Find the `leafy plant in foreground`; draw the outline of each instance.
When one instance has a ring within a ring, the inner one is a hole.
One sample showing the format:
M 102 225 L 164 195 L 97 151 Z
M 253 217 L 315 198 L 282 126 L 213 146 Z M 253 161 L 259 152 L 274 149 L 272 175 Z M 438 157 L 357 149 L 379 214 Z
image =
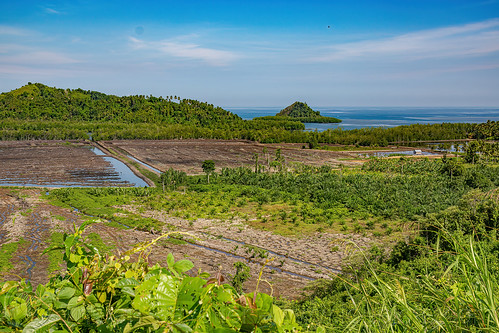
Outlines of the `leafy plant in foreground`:
M 34 292 L 29 282 L 6 281 L 0 288 L 0 330 L 31 332 L 235 332 L 302 332 L 291 310 L 282 310 L 274 304 L 271 296 L 256 292 L 240 296 L 232 286 L 221 284 L 219 279 L 206 279 L 206 273 L 192 277 L 185 274 L 194 267 L 191 261 L 185 260 L 175 261 L 172 254 L 167 255 L 165 268 L 158 264 L 150 266 L 147 259 L 151 247 L 168 233 L 150 242 L 139 244 L 122 256 L 101 256 L 98 250 L 85 242 L 82 238 L 86 222 L 72 234 L 65 234 L 63 244 L 48 250 L 62 250 L 67 269 L 66 274 L 52 278 L 46 285 L 39 285 Z

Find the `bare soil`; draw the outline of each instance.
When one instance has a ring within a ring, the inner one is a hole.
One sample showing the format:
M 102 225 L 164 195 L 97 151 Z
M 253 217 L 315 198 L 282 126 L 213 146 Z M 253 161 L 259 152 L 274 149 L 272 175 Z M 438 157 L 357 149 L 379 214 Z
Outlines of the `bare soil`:
M 369 245 L 373 240 L 356 234 L 348 235 L 327 233 L 323 232 L 300 238 L 287 237 L 254 228 L 241 221 L 185 220 L 174 218 L 160 211 L 141 212 L 144 217 L 153 217 L 166 223 L 165 233 L 171 228 L 196 236 L 192 243 L 180 244 L 169 241 L 160 241 L 150 256 L 151 261 L 164 263 L 169 252 L 173 253 L 177 260 L 185 257 L 193 261 L 196 268 L 213 274 L 219 272 L 228 278 L 235 273 L 233 264 L 237 261 L 244 261 L 251 269 L 252 279 L 245 286 L 247 291 L 254 290 L 259 271 L 263 268 L 263 279 L 269 282 L 260 284 L 260 291 L 273 292 L 275 296 L 298 297 L 303 287 L 313 279 L 326 278 L 338 269 L 349 254 Z M 260 164 L 267 168 L 279 148 L 288 166 L 298 163 L 315 166 L 327 164 L 332 166 L 345 165 L 361 165 L 359 154 L 367 151 L 328 151 L 303 149 L 301 144 L 262 144 L 245 141 L 197 140 L 166 140 L 156 141 L 123 140 L 100 142 L 106 153 L 117 152 L 130 155 L 162 171 L 171 167 L 192 174 L 202 174 L 201 163 L 209 158 L 214 161 L 218 169 L 225 167 L 254 166 L 256 153 Z M 49 184 L 72 184 L 82 186 L 127 186 L 120 182 L 110 164 L 90 150 L 91 142 L 33 141 L 0 141 L 0 184 L 12 183 L 45 186 Z M 5 279 L 27 278 L 35 284 L 47 281 L 48 257 L 41 254 L 48 245 L 51 233 L 55 231 L 70 232 L 74 222 L 78 224 L 87 218 L 74 211 L 54 206 L 44 200 L 45 190 L 38 188 L 9 189 L 0 187 L 0 245 L 21 239 L 25 241 L 12 259 L 15 268 L 10 272 L 3 272 Z M 136 243 L 152 240 L 159 236 L 147 232 L 117 229 L 102 223 L 90 226 L 88 232 L 97 232 L 106 243 L 115 245 L 118 252 L 124 252 Z M 135 212 L 138 207 L 122 207 Z
M 32 186 L 128 186 L 131 185 L 120 180 L 119 176 L 110 163 L 90 150 L 91 146 L 88 142 L 70 141 L 0 141 L 0 184 Z
M 356 165 L 360 162 L 341 160 L 347 158 L 358 158 L 358 153 L 350 151 L 343 152 L 303 149 L 303 144 L 262 144 L 250 141 L 233 140 L 229 141 L 221 140 L 195 139 L 197 140 L 125 140 L 103 141 L 99 143 L 105 147 L 131 155 L 141 161 L 159 170 L 164 171 L 171 168 L 185 172 L 190 175 L 203 173 L 201 166 L 204 160 L 214 160 L 217 169 L 245 166 L 254 167 L 255 163 L 255 154 L 258 154 L 259 164 L 268 167 L 269 163 L 274 160 L 277 149 L 281 149 L 281 154 L 289 166 L 298 163 L 314 166 L 328 164 L 334 166 L 341 164 L 346 165 Z
M 278 297 L 297 298 L 301 293 L 303 288 L 311 281 L 318 278 L 327 278 L 339 268 L 342 260 L 350 253 L 368 245 L 370 240 L 359 235 L 319 234 L 306 237 L 300 239 L 276 235 L 266 231 L 254 229 L 237 221 L 217 221 L 200 219 L 194 222 L 171 217 L 160 211 L 149 211 L 142 213 L 145 217 L 153 217 L 166 222 L 164 233 L 174 229 L 181 232 L 186 232 L 194 237 L 186 237 L 192 243 L 178 244 L 165 239 L 154 246 L 150 258 L 151 262 L 166 263 L 166 255 L 171 252 L 177 260 L 186 258 L 194 262 L 196 271 L 190 274 L 196 274 L 198 269 L 213 274 L 220 272 L 228 281 L 235 272 L 233 264 L 238 261 L 245 262 L 251 269 L 252 279 L 245 284 L 246 291 L 254 290 L 259 272 L 263 269 L 262 280 L 258 289 Z M 22 238 L 24 242 L 13 256 L 12 260 L 14 267 L 11 271 L 3 273 L 0 279 L 29 279 L 34 285 L 47 282 L 49 262 L 47 255 L 42 255 L 43 250 L 49 246 L 51 232 L 72 232 L 73 224 L 79 225 L 87 217 L 72 210 L 51 205 L 44 200 L 45 192 L 40 189 L 18 189 L 0 188 L 0 245 L 16 241 Z M 117 229 L 102 223 L 90 225 L 86 231 L 98 233 L 105 243 L 116 246 L 116 252 L 122 253 L 138 243 L 155 239 L 160 236 L 141 231 Z M 135 207 L 122 207 L 135 212 Z

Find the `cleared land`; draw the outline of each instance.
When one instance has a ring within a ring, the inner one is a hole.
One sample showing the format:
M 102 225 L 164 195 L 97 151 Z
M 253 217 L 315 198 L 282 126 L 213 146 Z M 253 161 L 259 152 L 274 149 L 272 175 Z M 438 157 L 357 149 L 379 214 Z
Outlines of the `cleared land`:
M 77 186 L 129 186 L 131 185 L 120 180 L 119 174 L 115 171 L 110 163 L 90 150 L 92 146 L 88 143 L 73 141 L 0 141 L 0 184 L 16 184 L 46 186 L 62 186 L 66 185 Z
M 369 150 L 347 151 L 334 151 L 303 149 L 304 144 L 262 144 L 249 141 L 231 140 L 233 141 L 197 139 L 199 140 L 117 140 L 99 142 L 104 146 L 133 156 L 143 162 L 163 171 L 169 168 L 183 171 L 189 174 L 199 174 L 203 172 L 201 165 L 204 160 L 213 160 L 218 170 L 225 167 L 230 168 L 244 166 L 252 167 L 255 163 L 255 154 L 258 154 L 259 164 L 267 167 L 274 160 L 277 149 L 281 149 L 281 154 L 284 158 L 288 166 L 299 163 L 314 166 L 318 166 L 326 164 L 334 166 L 342 165 L 359 165 L 359 155 L 369 153 Z M 376 151 L 386 151 L 393 152 L 411 149 L 403 147 Z
M 251 269 L 252 279 L 246 284 L 247 290 L 254 288 L 259 271 L 265 265 L 263 278 L 272 284 L 274 295 L 292 297 L 299 295 L 300 291 L 311 279 L 326 277 L 339 267 L 343 259 L 355 248 L 367 246 L 373 240 L 356 234 L 347 235 L 322 232 L 311 233 L 300 238 L 277 235 L 267 231 L 251 227 L 251 223 L 236 220 L 226 221 L 198 219 L 194 221 L 171 216 L 160 210 L 144 211 L 137 206 L 119 207 L 146 217 L 152 217 L 165 223 L 164 233 L 171 230 L 186 232 L 198 238 L 186 243 L 167 240 L 159 242 L 155 247 L 150 257 L 151 261 L 164 263 L 167 253 L 172 252 L 178 260 L 185 257 L 193 261 L 196 268 L 214 274 L 219 272 L 228 277 L 236 272 L 233 265 L 237 261 L 245 262 Z M 213 159 L 219 169 L 223 167 L 254 166 L 256 153 L 262 166 L 267 167 L 279 148 L 288 166 L 298 163 L 316 166 L 327 164 L 334 166 L 341 164 L 360 165 L 358 155 L 367 151 L 327 151 L 304 149 L 298 144 L 286 144 L 266 145 L 244 141 L 188 140 L 134 141 L 108 141 L 100 143 L 106 152 L 128 154 L 162 171 L 171 167 L 192 174 L 202 173 L 201 165 L 204 160 Z M 17 189 L 0 187 L 0 246 L 16 250 L 9 252 L 5 250 L 2 260 L 4 279 L 27 278 L 36 284 L 46 281 L 50 271 L 50 255 L 41 255 L 55 233 L 70 232 L 74 223 L 78 225 L 90 217 L 75 211 L 51 205 L 45 199 L 46 191 L 38 188 L 25 188 Z M 69 183 L 81 186 L 127 186 L 117 178 L 110 164 L 90 150 L 91 142 L 20 141 L 12 142 L 0 142 L 0 179 L 3 183 L 14 182 L 44 186 L 55 181 L 60 184 Z M 157 238 L 157 234 L 130 229 L 125 230 L 112 227 L 105 222 L 89 226 L 88 233 L 96 233 L 105 244 L 122 253 L 135 244 Z M 261 283 L 261 291 L 271 292 L 269 285 Z
M 265 231 L 254 229 L 238 221 L 229 222 L 225 221 L 203 220 L 191 221 L 171 217 L 160 211 L 147 211 L 140 214 L 146 217 L 153 217 L 166 223 L 164 233 L 174 229 L 195 236 L 189 243 L 165 240 L 157 243 L 149 257 L 152 262 L 166 263 L 166 255 L 172 252 L 177 259 L 186 258 L 194 262 L 195 268 L 214 274 L 219 272 L 227 278 L 235 273 L 233 265 L 236 261 L 241 261 L 250 266 L 253 279 L 247 282 L 246 287 L 250 290 L 255 287 L 258 273 L 266 262 L 263 278 L 271 284 L 261 283 L 261 290 L 278 296 L 295 297 L 300 294 L 300 289 L 313 279 L 328 276 L 332 269 L 338 268 L 347 251 L 351 251 L 352 244 L 365 247 L 370 239 L 356 235 L 347 235 L 322 233 L 301 238 L 284 237 Z M 44 200 L 45 191 L 38 189 L 18 189 L 0 188 L 0 245 L 17 244 L 17 249 L 7 258 L 3 258 L 2 265 L 11 263 L 12 267 L 4 269 L 1 279 L 12 279 L 25 278 L 36 284 L 46 282 L 49 275 L 50 255 L 41 254 L 49 245 L 52 233 L 71 232 L 73 224 L 79 225 L 89 217 L 73 210 L 51 205 Z M 105 244 L 122 253 L 138 243 L 155 239 L 158 235 L 136 230 L 114 228 L 104 223 L 96 223 L 87 228 L 87 234 L 94 233 L 98 234 Z M 128 210 L 135 211 L 135 207 L 120 207 Z

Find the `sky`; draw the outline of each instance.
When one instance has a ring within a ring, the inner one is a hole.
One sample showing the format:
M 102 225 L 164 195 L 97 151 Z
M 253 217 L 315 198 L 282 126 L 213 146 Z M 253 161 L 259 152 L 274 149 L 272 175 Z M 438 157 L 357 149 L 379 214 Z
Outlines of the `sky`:
M 303 101 L 312 106 L 480 106 L 499 107 L 499 0 L 384 0 L 276 1 L 226 0 L 100 1 L 84 0 L 46 1 L 0 1 L 0 92 L 8 92 L 33 81 L 61 88 L 93 90 L 116 95 L 178 96 L 204 101 L 223 107 L 284 107 L 296 101 Z

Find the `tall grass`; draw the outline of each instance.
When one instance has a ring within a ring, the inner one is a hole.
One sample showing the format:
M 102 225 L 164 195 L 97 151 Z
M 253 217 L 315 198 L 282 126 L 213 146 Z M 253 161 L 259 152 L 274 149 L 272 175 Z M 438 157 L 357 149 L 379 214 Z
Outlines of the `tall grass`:
M 442 236 L 453 245 L 455 251 L 442 253 L 437 246 L 431 250 L 435 256 L 450 255 L 447 267 L 441 274 L 428 274 L 409 278 L 401 276 L 392 277 L 381 273 L 368 262 L 368 278 L 359 280 L 357 287 L 360 291 L 360 297 L 350 297 L 355 306 L 355 313 L 346 330 L 357 332 L 499 332 L 499 317 L 498 310 L 499 302 L 497 277 L 498 272 L 489 255 L 483 241 L 476 241 L 471 235 L 465 242 L 461 237 L 445 232 Z

